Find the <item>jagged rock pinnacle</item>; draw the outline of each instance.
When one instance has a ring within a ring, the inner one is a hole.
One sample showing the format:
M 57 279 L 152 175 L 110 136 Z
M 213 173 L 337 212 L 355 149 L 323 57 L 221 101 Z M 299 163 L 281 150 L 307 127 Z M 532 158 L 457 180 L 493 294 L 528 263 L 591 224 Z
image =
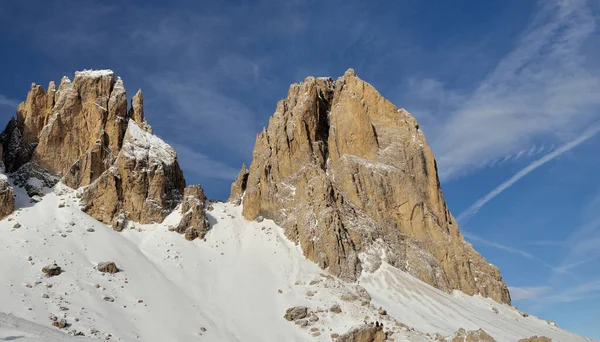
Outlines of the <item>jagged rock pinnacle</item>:
M 434 157 L 416 120 L 407 112 L 396 107 L 377 92 L 372 86 L 358 78 L 352 68 L 338 79 L 308 77 L 304 82 L 290 86 L 287 98 L 279 102 L 267 128 L 257 136 L 250 170 L 243 169 L 232 186 L 231 201 L 243 198 L 243 214 L 248 221 L 260 216 L 273 219 L 284 228 L 287 236 L 299 244 L 307 257 L 341 278 L 354 280 L 364 271 L 373 271 L 384 261 L 444 291 L 460 290 L 468 294 L 480 294 L 501 302 L 510 303 L 510 294 L 497 268 L 491 265 L 465 241 L 443 199 Z

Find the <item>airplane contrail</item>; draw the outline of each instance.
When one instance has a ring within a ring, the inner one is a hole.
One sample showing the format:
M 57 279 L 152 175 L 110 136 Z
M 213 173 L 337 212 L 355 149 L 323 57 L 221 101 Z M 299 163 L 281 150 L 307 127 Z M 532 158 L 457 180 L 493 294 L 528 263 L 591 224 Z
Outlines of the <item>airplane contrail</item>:
M 463 221 L 468 219 L 477 213 L 484 205 L 525 176 L 534 170 L 557 157 L 581 144 L 600 132 L 600 125 L 595 125 L 586 130 L 581 136 L 559 147 L 551 152 L 536 160 L 518 172 L 486 195 L 479 199 L 468 208 L 459 214 L 457 221 Z

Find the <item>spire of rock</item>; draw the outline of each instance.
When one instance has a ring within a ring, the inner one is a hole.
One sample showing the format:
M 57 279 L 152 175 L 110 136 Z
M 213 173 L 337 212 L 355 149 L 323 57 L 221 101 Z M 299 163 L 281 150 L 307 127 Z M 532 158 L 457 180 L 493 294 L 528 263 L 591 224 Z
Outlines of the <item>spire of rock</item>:
M 152 129 L 144 118 L 142 94 L 139 90 L 132 102 L 132 107 L 129 113 L 127 97 L 123 81 L 110 70 L 85 70 L 76 73 L 73 81 L 66 77 L 62 78 L 58 90 L 51 81 L 46 92 L 41 86 L 33 84 L 25 102 L 19 105 L 17 117 L 12 119 L 0 137 L 3 149 L 2 157 L 7 171 L 12 174 L 16 184 L 25 183 L 32 175 L 41 179 L 48 187 L 60 179 L 67 185 L 74 188 L 86 186 L 82 199 L 87 213 L 108 224 L 114 224 L 116 220 L 128 219 L 145 223 L 160 222 L 182 201 L 185 181 L 173 149 L 151 133 Z
M 140 88 L 137 93 L 133 97 L 131 103 L 131 108 L 129 112 L 129 117 L 139 125 L 143 129 L 152 134 L 152 129 L 145 119 L 143 105 L 143 96 L 142 91 Z
M 243 193 L 243 216 L 250 220 L 260 215 L 274 220 L 284 228 L 287 236 L 299 244 L 307 257 L 341 278 L 354 280 L 364 271 L 373 271 L 384 261 L 444 291 L 460 290 L 468 294 L 480 294 L 501 302 L 510 303 L 510 295 L 497 268 L 491 265 L 465 241 L 447 207 L 442 195 L 434 157 L 417 122 L 409 113 L 386 100 L 369 84 L 358 78 L 350 68 L 340 79 L 307 77 L 304 82 L 290 86 L 287 98 L 279 102 L 267 128 L 257 136 L 251 167 L 242 171 L 232 186 L 231 200 L 239 199 Z
M 244 162 L 242 163 L 242 167 L 236 179 L 231 186 L 230 197 L 230 201 L 239 201 L 241 198 L 246 187 L 247 179 L 249 172 Z

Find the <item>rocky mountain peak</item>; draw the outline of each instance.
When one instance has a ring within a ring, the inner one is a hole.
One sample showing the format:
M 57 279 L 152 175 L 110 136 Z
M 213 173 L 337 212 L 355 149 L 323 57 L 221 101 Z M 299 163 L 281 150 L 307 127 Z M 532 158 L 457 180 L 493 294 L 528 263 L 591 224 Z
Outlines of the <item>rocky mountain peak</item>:
M 44 185 L 50 187 L 60 180 L 72 188 L 80 188 L 81 202 L 85 212 L 119 230 L 128 219 L 143 223 L 160 222 L 182 201 L 186 183 L 175 152 L 170 146 L 153 134 L 144 114 L 142 90 L 138 91 L 132 99 L 130 109 L 123 81 L 110 70 L 85 70 L 76 72 L 73 81 L 63 76 L 57 91 L 54 82 L 50 82 L 47 90 L 33 83 L 25 101 L 19 105 L 16 118 L 12 119 L 0 137 L 3 150 L 2 157 L 5 167 L 16 185 L 25 186 L 30 194 L 42 195 L 39 190 L 28 186 L 30 178 L 36 178 Z M 205 231 L 203 205 L 195 205 L 202 212 L 194 212 L 196 220 L 192 224 L 200 223 Z M 0 197 L 7 197 L 4 184 L 0 184 Z
M 252 163 L 248 171 L 243 167 L 231 190 L 231 201 L 243 201 L 243 216 L 250 220 L 260 216 L 273 219 L 284 228 L 287 236 L 301 246 L 305 255 L 323 268 L 344 279 L 356 280 L 363 271 L 374 271 L 384 261 L 442 290 L 460 290 L 468 294 L 480 294 L 501 302 L 510 303 L 510 294 L 497 268 L 491 265 L 465 241 L 444 201 L 438 177 L 435 159 L 417 122 L 406 110 L 399 109 L 381 95 L 371 85 L 357 77 L 353 69 L 349 69 L 339 79 L 307 77 L 302 83 L 291 85 L 286 99 L 279 101 L 266 129 L 257 136 Z

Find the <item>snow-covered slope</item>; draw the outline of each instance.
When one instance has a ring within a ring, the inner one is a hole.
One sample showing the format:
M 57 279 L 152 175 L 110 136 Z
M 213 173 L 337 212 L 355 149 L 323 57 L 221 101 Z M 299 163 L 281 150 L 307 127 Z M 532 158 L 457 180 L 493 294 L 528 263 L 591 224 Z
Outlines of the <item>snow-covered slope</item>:
M 550 337 L 557 341 L 586 341 L 581 337 L 571 334 L 535 317 L 523 317 L 516 309 L 479 297 L 471 297 L 460 294 L 448 295 L 385 264 L 373 274 L 364 275 L 356 285 L 337 280 L 303 257 L 299 248 L 287 240 L 280 229 L 272 221 L 248 222 L 241 217 L 241 207 L 217 202 L 208 214 L 212 227 L 205 241 L 186 242 L 180 235 L 168 231 L 168 226 L 179 221 L 179 213 L 172 213 L 163 224 L 132 224 L 119 234 L 80 211 L 75 192 L 59 184 L 38 203 L 33 204 L 21 189 L 15 188 L 17 211 L 0 222 L 0 313 L 0 340 L 39 341 L 69 341 L 64 332 L 75 330 L 96 338 L 127 341 L 331 341 L 331 333 L 341 334 L 364 321 L 381 321 L 396 341 L 425 341 L 434 339 L 428 333 L 451 334 L 460 327 L 471 329 L 482 328 L 499 341 L 511 341 L 537 334 Z M 303 327 L 283 319 L 286 309 L 299 305 L 308 306 L 315 317 Z M 102 274 L 94 268 L 100 261 L 114 261 L 122 271 L 114 275 Z M 50 278 L 44 277 L 40 268 L 54 262 L 63 268 L 64 273 Z M 49 315 L 65 317 L 69 326 L 62 331 L 50 326 Z M 340 305 L 341 313 L 329 311 L 334 304 Z M 373 300 L 365 300 L 364 287 Z

